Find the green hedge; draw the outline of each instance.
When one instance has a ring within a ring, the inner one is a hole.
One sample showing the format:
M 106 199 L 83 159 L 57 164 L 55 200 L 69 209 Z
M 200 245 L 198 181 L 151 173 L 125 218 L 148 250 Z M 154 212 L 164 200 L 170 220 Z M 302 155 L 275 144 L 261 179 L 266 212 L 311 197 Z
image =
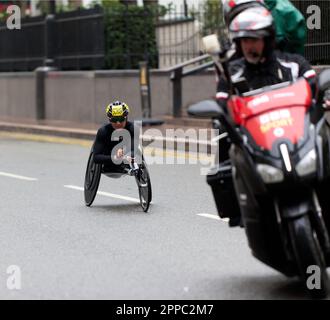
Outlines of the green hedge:
M 103 5 L 105 12 L 105 37 L 106 69 L 135 69 L 139 67 L 139 62 L 143 60 L 147 60 L 152 68 L 158 68 L 158 56 L 156 38 L 156 24 L 158 13 L 158 9 L 152 6 L 140 7 L 133 5 L 126 6 L 121 4 L 112 2 L 110 5 Z

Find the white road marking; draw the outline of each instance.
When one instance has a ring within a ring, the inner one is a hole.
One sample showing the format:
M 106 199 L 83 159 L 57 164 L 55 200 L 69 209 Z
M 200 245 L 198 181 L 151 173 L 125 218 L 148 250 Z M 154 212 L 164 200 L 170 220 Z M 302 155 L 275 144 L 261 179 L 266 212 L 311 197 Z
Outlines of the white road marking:
M 226 218 L 221 219 L 218 215 L 214 215 L 205 213 L 200 213 L 202 214 L 196 214 L 199 216 L 207 218 L 216 220 L 225 222 L 229 222 L 229 220 L 230 219 Z
M 125 196 L 115 194 L 99 191 L 98 190 L 97 194 L 103 196 L 109 197 L 122 200 L 128 201 L 136 203 L 140 203 L 140 200 L 138 199 Z M 64 187 L 70 189 L 80 191 L 84 191 L 84 188 L 78 187 L 79 186 L 68 185 L 64 185 Z
M 0 176 L 3 176 L 16 179 L 28 181 L 36 181 L 39 179 L 23 176 L 17 175 L 9 173 L 4 172 L 0 172 Z

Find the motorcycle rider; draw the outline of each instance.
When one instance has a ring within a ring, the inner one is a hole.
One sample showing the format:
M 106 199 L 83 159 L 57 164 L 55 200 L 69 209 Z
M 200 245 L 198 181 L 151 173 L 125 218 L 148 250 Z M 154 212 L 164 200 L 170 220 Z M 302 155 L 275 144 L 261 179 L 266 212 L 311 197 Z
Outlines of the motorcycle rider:
M 278 49 L 285 52 L 304 54 L 304 47 L 307 36 L 307 29 L 305 19 L 301 12 L 288 0 L 225 0 L 223 6 L 223 11 L 227 28 L 231 24 L 232 20 L 241 12 L 248 8 L 257 7 L 266 7 L 272 14 L 276 28 L 276 44 Z
M 241 12 L 234 17 L 229 26 L 229 30 L 231 38 L 235 44 L 237 52 L 242 57 L 229 62 L 228 67 L 231 79 L 232 86 L 234 93 L 239 94 L 266 86 L 277 84 L 283 82 L 294 81 L 301 77 L 305 77 L 312 87 L 315 92 L 315 86 L 316 74 L 307 61 L 301 55 L 280 52 L 275 50 L 275 30 L 274 21 L 269 10 L 262 6 L 254 6 L 246 9 Z M 227 81 L 223 75 L 220 76 L 216 98 L 219 104 L 226 113 L 227 111 L 227 103 L 230 93 L 230 88 Z M 227 137 L 219 141 L 219 163 L 228 162 L 229 157 L 228 153 L 230 146 L 230 142 Z M 230 221 L 229 226 L 236 226 L 240 224 L 240 218 L 235 212 L 233 216 L 228 211 Z
M 300 55 L 281 52 L 275 50 L 275 30 L 274 21 L 270 12 L 265 7 L 253 7 L 245 10 L 236 16 L 232 21 L 229 28 L 231 38 L 235 44 L 237 52 L 243 57 L 230 62 L 229 67 L 233 85 L 237 85 L 245 80 L 246 91 L 253 90 L 265 86 L 288 81 L 294 81 L 299 77 L 303 76 L 311 81 L 315 80 L 316 74 L 307 61 Z M 219 78 L 217 99 L 218 97 L 220 101 L 228 99 L 228 88 L 226 80 L 222 77 Z

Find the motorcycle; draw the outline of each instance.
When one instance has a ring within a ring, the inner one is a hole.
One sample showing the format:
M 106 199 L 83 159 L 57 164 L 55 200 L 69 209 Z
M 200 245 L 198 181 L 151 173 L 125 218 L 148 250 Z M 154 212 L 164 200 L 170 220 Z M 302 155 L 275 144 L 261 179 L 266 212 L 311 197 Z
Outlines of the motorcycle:
M 289 277 L 298 276 L 312 297 L 325 298 L 329 288 L 329 281 L 326 268 L 330 266 L 330 204 L 328 193 L 330 189 L 330 128 L 320 107 L 312 98 L 311 88 L 305 79 L 301 78 L 294 82 L 287 82 L 240 94 L 232 94 L 228 101 L 228 111 L 226 115 L 215 101 L 205 101 L 192 106 L 188 110 L 189 115 L 213 119 L 214 123 L 220 123 L 224 127 L 231 142 L 228 162 L 219 164 L 212 168 L 208 176 L 208 182 L 212 187 L 219 214 L 223 218 L 231 215 L 240 216 L 241 224 L 245 231 L 253 256 L 262 262 Z M 226 48 L 221 50 L 219 45 L 213 43 L 209 52 L 214 58 L 215 64 L 225 75 L 229 75 L 226 57 Z M 325 70 L 318 79 L 319 99 L 330 85 L 330 70 Z M 319 277 L 317 283 L 311 284 L 311 276 L 314 272 Z

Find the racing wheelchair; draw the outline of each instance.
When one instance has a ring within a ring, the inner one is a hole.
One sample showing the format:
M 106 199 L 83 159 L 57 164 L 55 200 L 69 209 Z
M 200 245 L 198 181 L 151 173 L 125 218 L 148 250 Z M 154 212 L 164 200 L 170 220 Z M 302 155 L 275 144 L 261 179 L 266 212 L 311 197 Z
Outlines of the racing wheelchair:
M 135 177 L 135 180 L 138 187 L 139 197 L 141 206 L 144 212 L 148 212 L 150 204 L 152 200 L 152 189 L 150 180 L 150 176 L 148 170 L 146 162 L 142 154 L 142 160 L 140 164 L 133 161 L 129 161 L 129 164 L 125 164 L 122 171 L 118 172 L 111 172 L 107 171 L 105 166 L 101 164 L 95 164 L 94 159 L 93 147 L 92 147 L 88 160 L 85 176 L 84 189 L 84 194 L 85 202 L 86 206 L 90 207 L 93 203 L 95 199 L 98 189 L 101 177 L 102 174 L 108 177 L 113 179 L 117 179 L 126 176 L 131 176 Z M 124 159 L 128 159 L 127 155 Z M 142 153 L 140 149 L 141 155 Z

